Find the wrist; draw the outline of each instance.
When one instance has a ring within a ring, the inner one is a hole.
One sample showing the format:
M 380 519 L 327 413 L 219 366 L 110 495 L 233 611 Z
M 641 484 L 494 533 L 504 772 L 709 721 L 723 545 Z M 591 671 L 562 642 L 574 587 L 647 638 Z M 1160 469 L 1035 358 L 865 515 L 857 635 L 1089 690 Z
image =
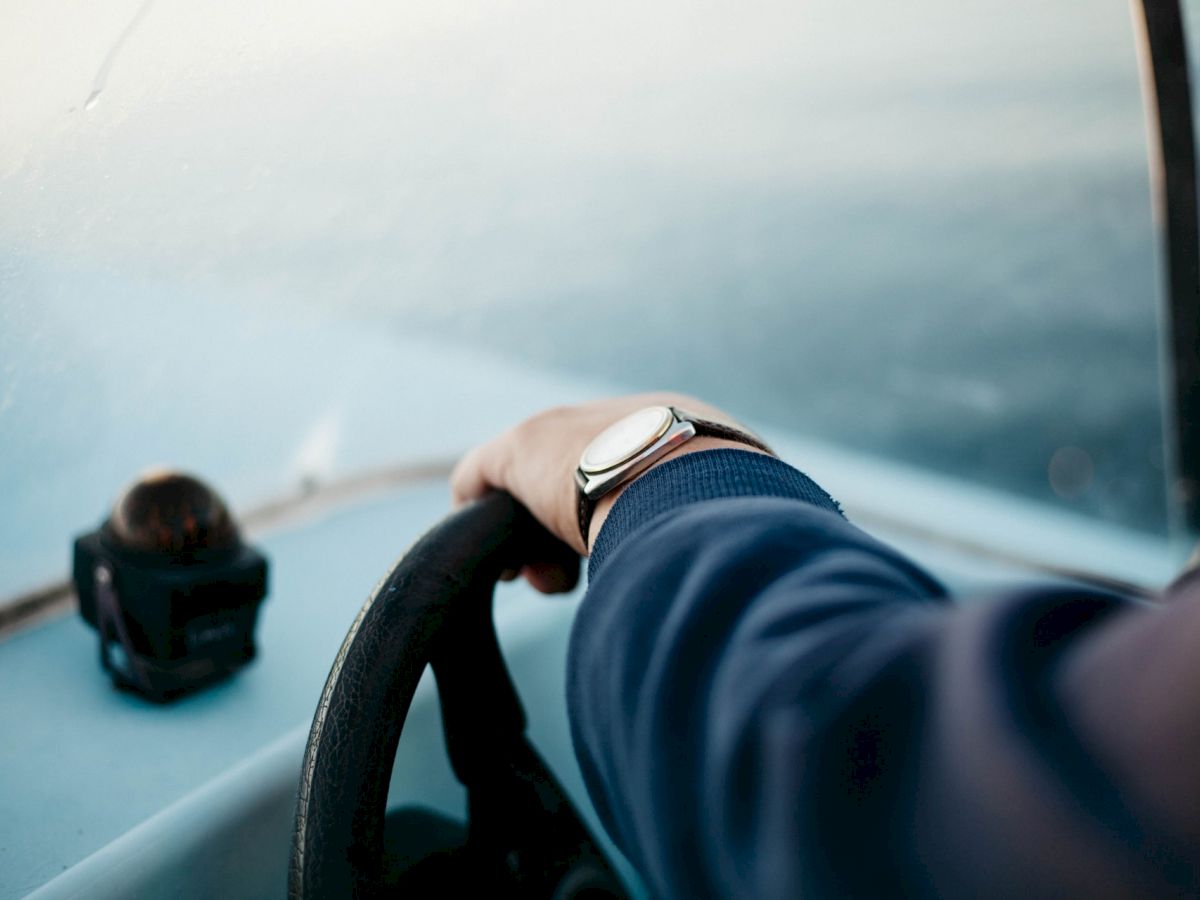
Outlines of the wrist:
M 599 533 L 614 504 L 624 491 L 649 472 L 669 461 L 693 453 L 722 448 L 742 450 L 769 456 L 773 455 L 762 449 L 735 440 L 709 436 L 697 436 L 663 456 L 637 476 L 596 501 L 589 528 L 587 540 L 587 550 L 590 554 Z

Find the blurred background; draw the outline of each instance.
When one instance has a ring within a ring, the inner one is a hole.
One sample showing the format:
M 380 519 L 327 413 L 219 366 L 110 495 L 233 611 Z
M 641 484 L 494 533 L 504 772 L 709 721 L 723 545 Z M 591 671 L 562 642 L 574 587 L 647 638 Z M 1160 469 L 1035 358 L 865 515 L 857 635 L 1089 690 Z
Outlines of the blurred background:
M 59 5 L 8 0 L 0 55 L 0 597 L 65 573 L 69 536 L 96 523 L 123 483 L 144 466 L 165 462 L 204 473 L 241 507 L 296 486 L 395 461 L 446 460 L 538 407 L 609 392 L 667 387 L 699 394 L 766 430 L 818 440 L 1158 536 L 1167 532 L 1160 389 L 1160 284 L 1134 26 L 1126 0 L 955 0 L 562 4 L 546 2 L 181 3 L 159 0 Z

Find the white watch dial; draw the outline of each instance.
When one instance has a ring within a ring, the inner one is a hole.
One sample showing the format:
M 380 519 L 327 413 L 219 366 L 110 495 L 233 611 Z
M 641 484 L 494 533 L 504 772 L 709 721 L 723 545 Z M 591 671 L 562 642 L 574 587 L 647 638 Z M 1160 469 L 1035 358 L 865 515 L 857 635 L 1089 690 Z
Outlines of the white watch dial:
M 615 467 L 635 456 L 657 441 L 669 428 L 674 418 L 669 408 L 664 406 L 653 406 L 637 411 L 621 419 L 601 432 L 586 448 L 580 460 L 579 468 L 586 474 L 599 473 Z

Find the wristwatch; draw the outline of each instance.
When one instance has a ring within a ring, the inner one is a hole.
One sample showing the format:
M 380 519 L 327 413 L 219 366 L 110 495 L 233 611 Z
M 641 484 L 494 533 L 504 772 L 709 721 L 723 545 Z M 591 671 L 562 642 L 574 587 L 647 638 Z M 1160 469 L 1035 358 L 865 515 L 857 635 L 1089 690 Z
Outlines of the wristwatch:
M 696 436 L 712 436 L 740 442 L 774 454 L 766 444 L 750 433 L 724 424 L 695 417 L 673 406 L 651 406 L 632 413 L 611 425 L 594 438 L 584 451 L 575 474 L 578 508 L 578 521 L 583 543 L 587 546 L 589 528 L 597 500 L 636 477 L 659 459 Z

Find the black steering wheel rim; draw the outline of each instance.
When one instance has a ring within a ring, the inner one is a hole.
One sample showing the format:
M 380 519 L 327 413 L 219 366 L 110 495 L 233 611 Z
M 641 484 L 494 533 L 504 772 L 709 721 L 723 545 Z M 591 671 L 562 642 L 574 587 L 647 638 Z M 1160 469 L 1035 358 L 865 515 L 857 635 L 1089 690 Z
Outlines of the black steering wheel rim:
M 302 764 L 289 869 L 290 898 L 375 896 L 382 882 L 383 827 L 391 770 L 411 700 L 426 665 L 432 665 L 437 680 L 447 751 L 456 776 L 468 789 L 472 839 L 479 835 L 529 841 L 542 870 L 528 884 L 580 882 L 606 896 L 623 896 L 622 888 L 564 794 L 524 736 L 525 716 L 499 649 L 491 614 L 492 591 L 502 572 L 530 562 L 559 561 L 579 568 L 574 551 L 557 541 L 510 494 L 495 493 L 448 516 L 416 542 L 373 591 L 355 619 L 337 655 L 319 701 Z

